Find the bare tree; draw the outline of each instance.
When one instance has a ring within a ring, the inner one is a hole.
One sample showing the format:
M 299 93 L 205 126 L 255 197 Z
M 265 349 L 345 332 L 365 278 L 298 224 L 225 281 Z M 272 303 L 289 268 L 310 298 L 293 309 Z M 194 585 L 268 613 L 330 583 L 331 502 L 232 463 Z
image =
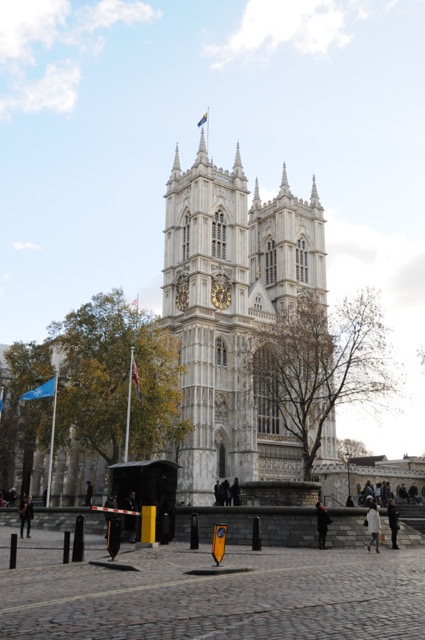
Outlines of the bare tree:
M 373 456 L 373 452 L 367 449 L 366 445 L 361 441 L 356 440 L 347 438 L 343 439 L 337 439 L 337 457 L 339 462 L 345 463 L 348 460 L 346 459 L 369 456 Z
M 279 432 L 294 436 L 302 447 L 304 479 L 310 479 L 312 467 L 321 444 L 324 425 L 332 416 L 337 404 L 360 402 L 378 406 L 379 401 L 398 392 L 398 383 L 391 370 L 387 340 L 388 330 L 384 324 L 378 294 L 373 290 L 360 291 L 352 300 L 347 298 L 328 316 L 326 308 L 310 295 L 306 295 L 280 312 L 275 322 L 257 332 L 257 346 L 252 362 L 252 371 L 255 393 L 260 417 L 262 402 L 266 402 L 283 427 Z

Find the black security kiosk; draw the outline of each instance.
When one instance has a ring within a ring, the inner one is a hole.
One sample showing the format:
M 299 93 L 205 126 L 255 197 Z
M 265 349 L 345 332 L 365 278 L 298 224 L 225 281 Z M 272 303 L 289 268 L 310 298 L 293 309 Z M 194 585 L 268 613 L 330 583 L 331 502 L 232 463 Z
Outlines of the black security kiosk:
M 177 473 L 181 465 L 167 460 L 146 461 L 135 461 L 114 464 L 109 467 L 112 473 L 111 483 L 112 491 L 117 494 L 118 507 L 122 508 L 126 498 L 133 490 L 136 495 L 136 502 L 138 511 L 144 506 L 156 506 L 156 540 L 160 537 L 164 513 L 169 515 L 169 535 L 170 539 L 174 537 L 175 527 L 175 514 L 177 479 Z

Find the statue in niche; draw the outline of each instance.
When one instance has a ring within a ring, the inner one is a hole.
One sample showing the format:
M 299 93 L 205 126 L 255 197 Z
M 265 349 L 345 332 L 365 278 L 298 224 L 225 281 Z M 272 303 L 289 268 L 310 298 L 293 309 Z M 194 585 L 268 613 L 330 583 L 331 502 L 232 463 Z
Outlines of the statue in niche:
M 226 400 L 223 394 L 216 394 L 215 405 L 215 417 L 216 421 L 225 422 L 227 421 L 227 417 L 228 413 L 227 407 Z

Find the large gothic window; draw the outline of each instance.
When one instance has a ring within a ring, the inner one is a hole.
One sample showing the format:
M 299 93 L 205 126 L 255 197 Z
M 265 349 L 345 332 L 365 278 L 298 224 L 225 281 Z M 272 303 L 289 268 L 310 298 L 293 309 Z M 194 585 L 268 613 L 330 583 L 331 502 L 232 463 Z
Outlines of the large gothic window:
M 189 258 L 190 242 L 190 215 L 186 214 L 184 222 L 183 231 L 183 252 L 182 250 L 183 258 L 183 262 Z
M 304 239 L 299 239 L 297 243 L 296 254 L 296 277 L 297 281 L 308 284 L 309 280 L 308 275 L 308 253 L 306 249 L 306 243 Z
M 227 351 L 225 345 L 225 344 L 222 338 L 218 338 L 216 341 L 216 365 L 219 366 L 226 367 L 227 365 Z
M 255 383 L 255 397 L 257 408 L 257 429 L 259 433 L 272 434 L 279 434 L 280 430 L 279 421 L 279 409 L 277 400 L 278 396 L 277 383 L 273 382 L 271 384 L 276 384 L 276 389 L 270 388 L 270 380 L 262 379 L 260 376 Z M 261 359 L 261 370 L 266 371 L 267 369 L 264 352 L 258 351 L 255 357 Z
M 226 231 L 227 229 L 223 212 L 219 209 L 215 214 L 212 224 L 212 256 L 219 258 L 226 259 Z
M 266 285 L 268 285 L 276 282 L 277 278 L 277 267 L 276 254 L 275 241 L 270 240 L 267 244 L 267 250 L 265 255 L 266 265 L 265 271 L 266 281 Z

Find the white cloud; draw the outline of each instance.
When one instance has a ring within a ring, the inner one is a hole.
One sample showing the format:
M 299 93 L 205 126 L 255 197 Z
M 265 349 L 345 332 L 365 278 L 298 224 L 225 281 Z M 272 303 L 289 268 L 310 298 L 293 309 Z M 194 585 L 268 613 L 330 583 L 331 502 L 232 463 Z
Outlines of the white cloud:
M 70 0 L 64 0 L 21 0 L 11 0 L 0 3 L 0 61 L 3 65 L 17 60 L 20 64 L 35 64 L 35 57 L 33 49 L 35 44 L 41 44 L 47 48 L 51 47 L 58 35 L 58 28 L 64 25 L 66 18 L 70 11 Z
M 14 242 L 13 244 L 13 248 L 18 251 L 27 250 L 41 251 L 42 250 L 41 246 L 34 243 L 28 242 Z
M 15 82 L 13 96 L 7 97 L 0 97 L 0 117 L 6 118 L 13 111 L 18 110 L 27 113 L 35 113 L 45 110 L 53 111 L 59 113 L 68 113 L 73 110 L 76 102 L 80 80 L 80 70 L 69 61 L 58 64 L 48 64 L 44 75 L 40 80 L 32 82 Z
M 289 44 L 304 54 L 316 55 L 327 55 L 332 49 L 346 47 L 352 39 L 356 20 L 367 20 L 372 13 L 391 9 L 396 6 L 397 0 L 378 0 L 374 2 L 362 0 L 305 0 L 296 2 L 292 0 L 247 0 L 240 26 L 234 33 L 230 35 L 225 43 L 220 45 L 213 44 L 205 45 L 204 54 L 214 59 L 213 68 L 220 68 L 239 56 L 270 55 L 282 44 Z
M 105 37 L 91 35 L 95 31 L 110 29 L 119 22 L 129 26 L 138 23 L 148 23 L 161 17 L 162 12 L 153 10 L 151 6 L 138 0 L 100 0 L 96 2 L 85 2 L 73 3 L 68 0 L 4 0 L 0 4 L 0 72 L 8 86 L 0 98 L 0 118 L 9 117 L 14 110 L 33 114 L 43 110 L 68 113 L 73 110 L 77 101 L 84 55 L 98 54 L 105 42 Z M 64 47 L 69 50 L 64 56 Z
M 143 2 L 137 0 L 133 2 L 129 3 L 122 0 L 102 0 L 94 6 L 86 6 L 81 10 L 80 15 L 82 17 L 83 29 L 89 31 L 93 31 L 102 28 L 109 28 L 119 22 L 129 25 L 136 23 L 146 23 L 154 21 L 162 16 L 162 11 L 156 11 L 149 5 Z

